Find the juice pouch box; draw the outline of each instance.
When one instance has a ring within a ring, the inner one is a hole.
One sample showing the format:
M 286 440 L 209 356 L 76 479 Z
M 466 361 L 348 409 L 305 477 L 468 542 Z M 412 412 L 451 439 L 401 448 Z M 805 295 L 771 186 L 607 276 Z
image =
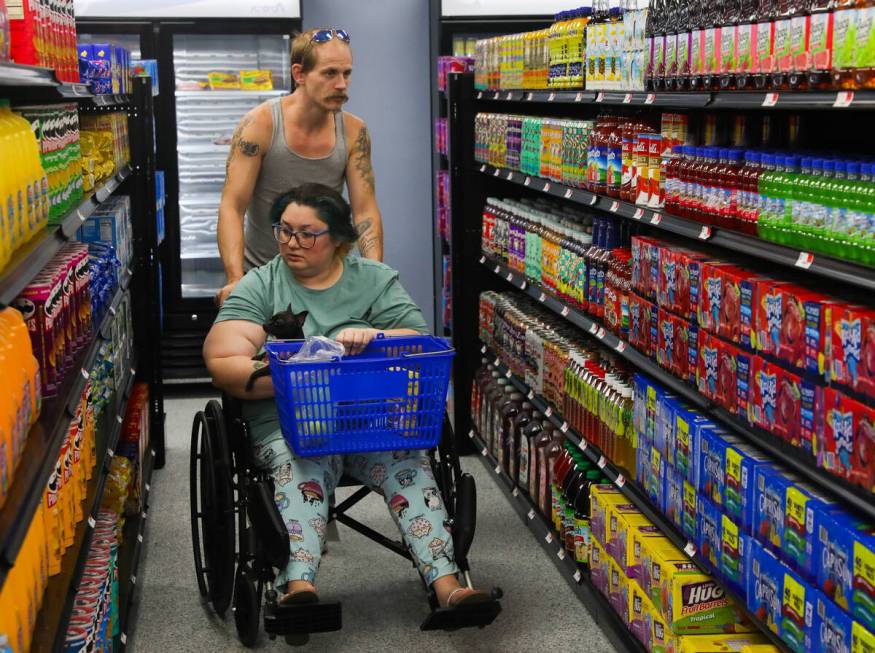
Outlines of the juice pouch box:
M 875 646 L 875 638 L 860 625 L 855 623 L 851 616 L 839 608 L 821 592 L 815 590 L 815 607 L 813 635 L 815 650 L 827 652 L 848 652 L 866 650 L 855 644 L 855 634 L 859 637 L 872 637 L 870 646 Z
M 650 450 L 650 466 L 649 473 L 651 485 L 648 492 L 648 496 L 655 505 L 659 506 L 664 505 L 665 478 L 667 471 L 667 466 L 665 458 L 655 446 Z
M 807 653 L 816 650 L 813 645 L 814 606 L 816 590 L 807 584 L 770 552 L 754 542 L 751 549 L 751 570 L 748 576 L 747 607 L 794 651 L 798 653 Z
M 661 594 L 662 583 L 669 566 L 681 571 L 696 571 L 696 566 L 688 557 L 668 540 L 648 540 L 642 550 L 642 575 L 640 579 L 640 584 L 660 614 L 669 605 L 669 597 Z
M 683 319 L 664 309 L 659 308 L 658 313 L 658 338 L 656 346 L 656 358 L 659 365 L 673 374 L 683 379 L 688 378 L 690 357 L 689 352 L 690 330 L 695 328 Z
M 696 543 L 699 554 L 711 573 L 719 575 L 720 564 L 722 552 L 722 514 L 719 507 L 706 497 L 700 496 L 698 503 L 698 539 Z
M 634 290 L 644 297 L 652 301 L 656 301 L 656 293 L 658 285 L 659 259 L 659 241 L 646 237 L 636 236 L 631 239 L 632 261 L 632 286 Z
M 780 650 L 774 646 L 770 644 L 762 644 L 760 645 L 749 645 L 745 646 L 741 649 L 741 653 L 780 653 Z
M 825 388 L 824 393 L 824 402 L 822 438 L 819 442 L 816 453 L 819 466 L 860 486 L 870 490 L 875 489 L 875 410 L 831 388 Z
M 674 453 L 672 465 L 684 479 L 698 486 L 699 468 L 699 461 L 702 433 L 716 427 L 711 420 L 692 409 L 682 405 L 674 414 Z
M 641 575 L 641 557 L 642 541 L 649 538 L 659 538 L 664 537 L 657 527 L 653 526 L 645 516 L 641 515 L 648 523 L 640 523 L 641 519 L 635 515 L 625 515 L 623 521 L 625 522 L 616 535 L 616 543 L 614 548 L 617 552 L 616 561 L 626 575 L 631 580 L 637 580 Z
M 629 295 L 629 308 L 630 312 L 629 337 L 630 344 L 646 356 L 651 357 L 655 354 L 655 344 L 652 337 L 654 323 L 658 318 L 658 312 L 655 306 L 647 300 L 633 293 Z
M 701 271 L 703 264 L 707 261 L 707 257 L 700 253 L 682 249 L 676 250 L 677 282 L 676 298 L 672 310 L 691 323 L 696 323 L 698 316 Z
M 683 485 L 683 507 L 681 529 L 684 534 L 691 541 L 697 540 L 698 524 L 698 506 L 699 496 L 694 485 L 688 481 L 684 480 Z
M 817 416 L 819 412 L 820 394 L 815 384 L 803 381 L 800 376 L 762 358 L 755 355 L 751 375 L 751 390 L 747 416 L 751 423 L 771 433 L 796 446 L 801 446 L 812 453 Z M 803 406 L 806 414 L 806 424 L 803 430 Z
M 875 398 L 875 310 L 856 306 L 846 306 L 827 310 L 827 317 L 829 336 L 827 347 L 827 359 L 829 363 L 829 376 L 831 381 L 845 386 L 871 398 Z
M 683 524 L 684 478 L 676 469 L 670 467 L 666 470 L 664 497 L 665 504 L 662 510 L 671 523 L 681 530 Z
M 612 558 L 623 566 L 626 551 L 627 539 L 627 531 L 638 526 L 652 525 L 650 521 L 645 517 L 635 505 L 627 502 L 610 504 L 606 507 L 608 522 L 605 545 L 605 550 Z
M 749 568 L 750 552 L 752 538 L 741 530 L 738 524 L 724 514 L 722 514 L 722 532 L 721 555 L 718 572 L 726 585 L 739 596 L 743 596 L 746 586 L 746 580 Z
M 755 475 L 760 468 L 772 466 L 771 461 L 757 450 L 744 443 L 733 442 L 726 445 L 724 459 L 723 509 L 726 515 L 738 525 L 744 533 L 752 534 L 753 530 L 755 507 Z
M 643 586 L 645 574 L 646 553 L 651 547 L 666 544 L 670 544 L 670 540 L 655 526 L 639 526 L 632 531 L 631 538 L 631 546 L 627 554 L 627 562 L 626 566 L 627 576 L 638 584 Z
M 761 284 L 756 316 L 756 346 L 759 351 L 774 357 L 797 369 L 821 375 L 826 372 L 827 326 L 828 314 L 837 310 L 842 303 L 827 296 L 792 284 L 773 283 L 766 287 Z
M 608 540 L 608 527 L 610 516 L 610 506 L 629 502 L 613 484 L 601 484 L 592 486 L 590 491 L 591 509 L 590 527 L 594 540 L 598 542 L 604 547 Z
M 815 556 L 818 588 L 831 600 L 871 631 L 875 632 L 875 529 L 872 525 L 859 523 L 851 515 L 833 511 L 815 513 L 816 543 L 816 552 Z
M 110 94 L 114 92 L 113 85 L 113 71 L 115 64 L 114 48 L 109 44 L 93 44 L 89 52 L 88 69 L 88 79 L 91 84 L 93 94 Z
M 629 591 L 630 585 L 635 585 L 625 575 L 621 567 L 608 555 L 609 578 L 608 589 L 608 601 L 611 606 L 620 617 L 625 625 L 629 625 Z
M 594 539 L 590 557 L 590 577 L 591 581 L 598 591 L 607 597 L 609 592 L 610 558 L 605 551 L 601 544 Z
M 761 635 L 751 633 L 749 634 L 715 635 L 690 635 L 680 637 L 678 653 L 718 653 L 741 652 L 745 646 L 764 644 L 768 641 Z
M 630 583 L 629 590 L 629 629 L 635 637 L 644 647 L 648 651 L 652 651 L 652 627 L 654 608 L 652 603 L 642 588 L 636 583 Z

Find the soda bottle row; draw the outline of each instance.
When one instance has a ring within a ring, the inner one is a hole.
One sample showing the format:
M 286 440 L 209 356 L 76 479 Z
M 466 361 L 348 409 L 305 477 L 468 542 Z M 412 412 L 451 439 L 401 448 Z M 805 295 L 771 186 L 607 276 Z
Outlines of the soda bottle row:
M 586 29 L 586 64 L 585 87 L 592 90 L 618 90 L 643 91 L 649 55 L 645 30 L 648 19 L 647 3 L 634 0 L 623 0 L 619 2 L 604 0 L 596 0 L 593 19 Z
M 780 2 L 776 0 L 742 0 L 682 3 L 675 0 L 656 0 L 651 6 L 647 37 L 651 54 L 647 72 L 647 89 L 677 91 L 752 90 L 858 89 L 875 87 L 875 76 L 873 8 L 868 0 L 804 0 Z

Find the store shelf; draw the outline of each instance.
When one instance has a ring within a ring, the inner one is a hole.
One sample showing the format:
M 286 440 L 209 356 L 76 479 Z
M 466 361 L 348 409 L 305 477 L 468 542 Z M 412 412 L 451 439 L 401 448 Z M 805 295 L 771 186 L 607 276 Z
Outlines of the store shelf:
M 522 393 L 526 396 L 528 401 L 565 435 L 617 488 L 632 503 L 680 550 L 684 552 L 704 573 L 711 573 L 698 555 L 697 547 L 680 532 L 650 500 L 634 481 L 628 480 L 628 473 L 614 464 L 596 447 L 588 442 L 585 437 L 570 427 L 556 408 L 540 395 L 536 395 L 529 386 L 513 374 L 485 344 L 481 350 L 482 354 L 494 357 L 493 365 L 502 374 Z M 763 622 L 745 608 L 746 603 L 714 577 L 715 581 L 721 584 L 725 592 L 737 605 L 741 606 L 746 617 L 761 631 L 784 653 L 791 653 L 789 647 L 773 633 L 768 628 Z M 480 441 L 481 454 L 488 455 L 486 448 Z M 496 473 L 504 474 L 497 462 L 495 468 Z
M 875 291 L 875 269 L 822 255 L 802 251 L 722 228 L 703 225 L 697 222 L 668 214 L 660 209 L 656 210 L 602 195 L 598 195 L 583 189 L 574 188 L 546 179 L 528 176 L 522 173 L 480 164 L 478 169 L 481 173 L 585 206 L 597 209 L 663 231 L 759 259 L 770 265 L 776 264 L 867 291 Z
M 736 91 L 704 92 L 641 92 L 581 90 L 539 90 L 535 91 L 513 90 L 477 90 L 476 99 L 482 101 L 520 102 L 524 103 L 591 104 L 670 107 L 683 108 L 768 109 L 809 110 L 838 109 L 875 109 L 875 91 L 790 91 L 778 92 L 760 91 L 756 92 Z
M 600 627 L 617 651 L 633 653 L 643 653 L 646 649 L 633 635 L 621 618 L 612 609 L 605 598 L 592 584 L 587 570 L 579 569 L 573 557 L 566 554 L 563 543 L 557 542 L 552 527 L 530 500 L 526 494 L 517 490 L 515 485 L 488 451 L 479 436 L 472 431 L 468 433 L 479 453 L 484 466 L 498 477 L 496 484 L 503 492 L 514 509 L 586 609 L 596 624 Z
M 538 286 L 530 284 L 520 273 L 511 270 L 505 265 L 481 257 L 480 262 L 496 274 L 537 300 L 541 305 L 560 316 L 597 340 L 604 347 L 613 351 L 639 370 L 681 396 L 693 406 L 713 419 L 723 424 L 790 470 L 801 476 L 824 492 L 834 497 L 850 510 L 875 521 L 875 495 L 853 485 L 818 468 L 813 457 L 766 431 L 751 426 L 725 409 L 714 404 L 693 387 L 659 367 L 656 362 L 606 330 L 604 326 L 570 307 Z
M 0 275 L 0 307 L 8 306 L 55 255 L 67 240 L 72 239 L 81 225 L 118 187 L 131 174 L 131 170 L 127 165 L 125 168 L 99 186 L 96 191 L 65 217 L 59 226 L 55 225 L 48 227 L 22 247 L 17 250 Z
M 141 557 L 145 531 L 149 508 L 149 496 L 151 489 L 151 480 L 155 459 L 155 450 L 150 448 L 147 452 L 143 464 L 143 509 L 140 514 L 130 518 L 126 521 L 124 531 L 124 543 L 120 551 L 118 567 L 119 574 L 120 638 L 120 653 L 126 649 L 130 610 L 134 597 L 137 585 L 137 574 Z
M 95 330 L 90 345 L 81 352 L 74 362 L 73 371 L 68 374 L 55 397 L 43 401 L 40 417 L 30 431 L 4 505 L 0 510 L 0 588 L 15 561 L 35 512 L 44 495 L 46 484 L 54 468 L 70 422 L 75 417 L 76 409 L 99 350 L 110 321 L 114 318 L 113 310 L 108 310 L 99 327 Z M 117 308 L 125 290 L 119 288 L 111 305 Z
M 51 653 L 62 649 L 76 594 L 88 556 L 108 472 L 122 429 L 121 412 L 107 409 L 102 417 L 102 431 L 109 436 L 98 440 L 97 461 L 103 461 L 95 466 L 94 475 L 89 483 L 86 498 L 83 504 L 83 511 L 86 516 L 76 527 L 73 545 L 66 552 L 62 560 L 60 573 L 50 579 L 44 598 L 43 608 L 38 616 L 31 648 L 32 653 Z M 118 396 L 114 408 L 125 405 L 134 383 L 134 375 L 129 372 L 126 376 L 126 382 L 122 384 L 123 391 Z
M 178 98 L 198 98 L 229 99 L 261 97 L 275 97 L 289 95 L 289 90 L 274 90 L 253 91 L 245 90 L 214 90 L 193 91 L 177 90 L 174 95 Z

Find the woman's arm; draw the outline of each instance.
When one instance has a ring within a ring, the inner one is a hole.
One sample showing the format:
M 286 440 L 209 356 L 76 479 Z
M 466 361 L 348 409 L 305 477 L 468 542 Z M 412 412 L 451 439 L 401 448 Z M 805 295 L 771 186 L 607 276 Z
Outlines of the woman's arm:
M 419 331 L 404 328 L 383 330 L 371 328 L 346 328 L 341 331 L 333 338 L 344 345 L 348 354 L 359 354 L 379 333 L 383 333 L 386 337 L 399 336 L 420 335 Z
M 251 390 L 247 392 L 245 387 L 252 373 L 264 367 L 267 363 L 251 360 L 264 344 L 266 337 L 263 327 L 252 322 L 241 320 L 230 320 L 213 324 L 205 342 L 203 352 L 206 365 L 213 379 L 214 385 L 234 397 L 246 400 L 273 398 L 274 394 L 271 377 L 267 376 L 258 379 Z

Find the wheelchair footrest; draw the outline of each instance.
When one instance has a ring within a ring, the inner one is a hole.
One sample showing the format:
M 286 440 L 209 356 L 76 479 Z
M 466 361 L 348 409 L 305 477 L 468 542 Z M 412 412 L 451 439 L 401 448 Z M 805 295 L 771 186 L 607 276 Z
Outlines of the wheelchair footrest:
M 432 630 L 443 630 L 448 631 L 471 627 L 484 627 L 491 624 L 501 612 L 501 604 L 496 599 L 484 602 L 456 608 L 439 608 L 433 611 L 426 619 L 421 626 L 421 630 L 425 631 Z
M 341 630 L 342 626 L 342 607 L 340 602 L 320 602 L 316 603 L 278 606 L 266 606 L 264 614 L 265 631 L 269 634 L 280 635 L 330 632 Z

